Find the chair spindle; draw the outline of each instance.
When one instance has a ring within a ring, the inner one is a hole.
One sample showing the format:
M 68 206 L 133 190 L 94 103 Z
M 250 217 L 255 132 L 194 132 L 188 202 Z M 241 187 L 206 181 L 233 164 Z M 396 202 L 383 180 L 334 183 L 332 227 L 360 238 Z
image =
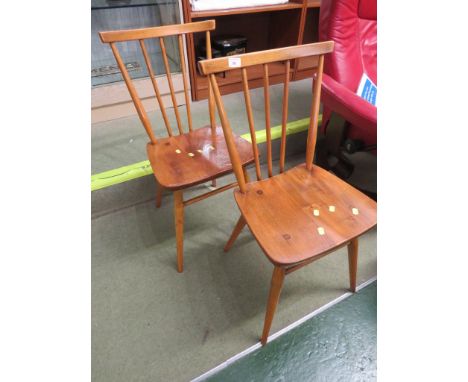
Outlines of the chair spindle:
M 307 146 L 306 151 L 306 168 L 311 171 L 314 157 L 317 134 L 318 122 L 318 118 L 320 103 L 320 98 L 322 79 L 324 56 L 320 55 L 319 57 L 317 70 L 313 85 L 313 93 L 311 110 L 310 117 L 310 124 L 308 132 Z
M 257 176 L 257 181 L 262 179 L 259 160 L 258 149 L 256 140 L 256 136 L 253 116 L 251 102 L 250 93 L 248 83 L 248 79 L 247 72 L 246 68 L 242 68 L 241 71 L 242 75 L 243 89 L 245 101 L 250 133 L 253 152 L 254 153 L 256 174 Z
M 208 86 L 208 96 L 210 124 L 211 128 L 212 128 L 213 132 L 216 127 L 215 110 L 215 102 L 212 88 L 209 81 Z M 211 36 L 209 31 L 206 31 L 206 51 L 207 59 L 211 59 L 212 57 L 211 42 Z
M 286 67 L 284 83 L 283 92 L 283 97 L 282 120 L 281 139 L 280 154 L 280 164 L 279 162 L 280 169 L 280 173 L 283 173 L 284 169 L 285 160 L 286 142 L 286 128 L 288 117 L 288 103 L 289 89 L 290 67 L 290 60 L 286 60 Z
M 226 114 L 217 82 L 214 74 L 210 74 L 209 79 L 212 86 L 217 107 L 221 121 L 225 139 L 228 150 L 231 160 L 233 169 L 237 179 L 239 187 L 241 192 L 245 193 L 247 191 L 246 184 L 244 176 L 243 169 L 240 159 L 239 153 L 235 145 L 232 132 L 229 121 Z
M 173 135 L 172 131 L 167 115 L 164 105 L 156 80 L 152 67 L 152 66 L 146 47 L 144 40 L 140 38 L 139 42 L 144 58 L 147 68 L 153 87 L 163 118 L 169 137 Z
M 117 62 L 119 68 L 123 77 L 135 106 L 140 119 L 149 137 L 152 144 L 156 144 L 157 140 L 153 133 L 150 121 L 139 97 L 134 86 L 126 68 L 123 62 L 115 43 L 111 42 L 110 45 L 113 53 Z
M 265 113 L 265 123 L 267 143 L 267 152 L 268 176 L 271 177 L 273 176 L 272 171 L 272 155 L 271 136 L 270 113 L 270 106 L 269 85 L 269 81 L 268 64 L 263 64 L 263 73 L 264 91 Z
M 174 90 L 171 74 L 170 68 L 168 60 L 165 46 L 163 37 L 160 37 L 159 39 L 165 67 L 168 83 L 170 89 L 171 97 L 172 101 L 177 122 L 178 128 L 180 134 L 183 134 L 182 124 L 181 123 L 180 116 Z
M 179 50 L 180 59 L 183 77 L 184 87 L 184 91 L 186 106 L 188 123 L 189 131 L 192 131 L 192 118 L 190 104 L 190 98 L 188 90 L 189 86 L 188 75 L 187 75 L 185 58 L 184 51 L 183 37 L 180 33 L 178 36 Z

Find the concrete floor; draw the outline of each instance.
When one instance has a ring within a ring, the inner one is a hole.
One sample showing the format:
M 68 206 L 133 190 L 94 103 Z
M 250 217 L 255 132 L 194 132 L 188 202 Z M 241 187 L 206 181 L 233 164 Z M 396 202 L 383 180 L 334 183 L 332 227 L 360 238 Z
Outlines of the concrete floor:
M 247 229 L 242 233 L 229 253 L 224 253 L 222 249 L 239 215 L 231 190 L 186 208 L 185 239 L 185 272 L 177 274 L 172 198 L 170 194 L 164 194 L 162 208 L 156 209 L 154 203 L 155 182 L 152 175 L 104 189 L 92 192 L 92 377 L 95 382 L 120 381 L 186 381 L 196 377 L 257 342 L 261 333 L 272 267 Z M 344 293 L 348 285 L 347 255 L 345 250 L 340 250 L 288 276 L 272 328 L 272 334 Z M 136 118 L 132 117 L 92 126 L 92 173 L 125 165 L 145 159 L 146 134 Z M 376 276 L 376 230 L 365 235 L 361 240 L 358 276 L 358 281 L 362 282 Z M 310 101 L 310 81 L 292 83 L 290 103 L 290 121 L 306 117 Z M 224 97 L 237 134 L 247 132 L 242 96 L 234 94 Z M 272 125 L 280 124 L 281 85 L 272 89 Z M 206 115 L 206 101 L 192 105 L 195 124 L 201 126 Z M 259 129 L 262 123 L 263 98 L 257 88 L 253 97 Z M 287 158 L 287 167 L 305 160 L 303 155 Z M 187 198 L 207 190 L 203 185 L 187 193 Z M 158 123 L 158 113 L 151 113 L 151 119 Z M 231 181 L 233 177 L 229 176 L 219 183 Z

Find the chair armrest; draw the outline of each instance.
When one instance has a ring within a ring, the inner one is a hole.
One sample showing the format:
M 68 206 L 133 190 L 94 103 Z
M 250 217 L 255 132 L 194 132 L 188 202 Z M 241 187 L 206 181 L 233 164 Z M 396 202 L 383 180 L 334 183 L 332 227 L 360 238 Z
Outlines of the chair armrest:
M 324 105 L 340 115 L 356 127 L 360 129 L 367 130 L 375 134 L 375 130 L 377 126 L 377 108 L 357 95 L 341 84 L 326 74 L 323 74 L 322 85 L 322 91 L 321 100 Z

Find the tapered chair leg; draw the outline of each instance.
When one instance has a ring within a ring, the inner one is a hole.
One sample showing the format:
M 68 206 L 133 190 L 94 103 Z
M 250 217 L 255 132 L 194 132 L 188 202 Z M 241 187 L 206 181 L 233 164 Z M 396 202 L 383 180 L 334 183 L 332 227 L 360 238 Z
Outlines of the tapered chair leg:
M 235 227 L 234 228 L 229 239 L 224 248 L 224 252 L 228 252 L 232 246 L 239 235 L 246 224 L 246 222 L 243 216 L 241 215 L 238 220 Z
M 274 314 L 277 306 L 285 275 L 285 271 L 283 268 L 275 266 L 272 277 L 265 318 L 263 332 L 261 340 L 262 345 L 266 344 L 270 330 Z
M 156 183 L 156 189 L 157 187 L 156 196 L 156 207 L 159 208 L 160 208 L 162 199 L 162 195 L 163 187 L 158 183 Z
M 174 205 L 175 225 L 176 231 L 177 253 L 177 269 L 179 273 L 183 272 L 183 237 L 184 215 L 183 191 L 179 190 L 174 192 Z
M 358 238 L 354 238 L 348 245 L 348 253 L 349 271 L 350 285 L 350 289 L 352 292 L 356 292 L 357 267 L 358 257 Z

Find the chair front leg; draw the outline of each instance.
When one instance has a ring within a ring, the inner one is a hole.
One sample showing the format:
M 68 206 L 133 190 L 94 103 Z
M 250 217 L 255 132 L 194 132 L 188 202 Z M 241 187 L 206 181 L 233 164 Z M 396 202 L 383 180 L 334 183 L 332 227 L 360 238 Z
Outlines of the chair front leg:
M 158 183 L 156 183 L 156 189 L 157 187 L 156 194 L 156 207 L 159 208 L 160 208 L 162 199 L 162 195 L 163 187 Z
M 174 192 L 174 207 L 175 225 L 176 231 L 177 253 L 177 269 L 179 273 L 183 273 L 183 235 L 184 217 L 183 190 L 178 190 Z
M 282 267 L 275 266 L 272 277 L 265 318 L 263 332 L 261 340 L 262 345 L 266 344 L 271 327 L 272 322 L 279 299 L 280 294 L 282 287 L 285 275 L 285 271 Z
M 347 245 L 348 251 L 349 273 L 350 283 L 350 289 L 353 293 L 356 292 L 357 267 L 358 257 L 358 238 L 352 239 L 348 246 Z
M 224 252 L 228 252 L 232 246 L 242 230 L 246 224 L 246 222 L 242 214 L 239 218 L 237 223 L 233 230 L 229 239 L 224 248 Z

